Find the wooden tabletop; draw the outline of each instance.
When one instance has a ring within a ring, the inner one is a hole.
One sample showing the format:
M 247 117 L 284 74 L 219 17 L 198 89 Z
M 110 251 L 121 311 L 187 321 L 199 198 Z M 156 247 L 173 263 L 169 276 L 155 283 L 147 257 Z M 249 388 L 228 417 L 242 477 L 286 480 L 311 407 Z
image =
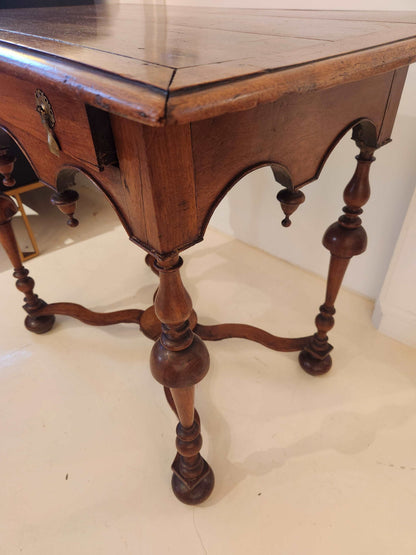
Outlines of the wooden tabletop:
M 42 80 L 70 90 L 84 101 L 107 110 L 153 125 L 186 122 L 218 115 L 231 111 L 247 109 L 261 102 L 270 102 L 285 94 L 321 89 L 364 78 L 409 64 L 416 59 L 416 12 L 370 12 L 236 9 L 173 7 L 137 3 L 131 4 L 0 10 L 0 70 L 28 79 Z

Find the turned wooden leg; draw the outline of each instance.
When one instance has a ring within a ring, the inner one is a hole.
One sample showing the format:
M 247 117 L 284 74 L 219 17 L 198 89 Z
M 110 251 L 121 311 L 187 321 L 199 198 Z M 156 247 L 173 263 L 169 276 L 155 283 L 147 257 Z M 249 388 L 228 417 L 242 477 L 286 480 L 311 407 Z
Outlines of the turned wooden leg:
M 192 302 L 182 283 L 179 270 L 183 262 L 177 255 L 168 260 L 161 260 L 157 262 L 160 284 L 155 301 L 155 312 L 162 325 L 162 333 L 152 349 L 150 361 L 152 373 L 156 380 L 169 390 L 179 419 L 176 442 L 177 454 L 172 466 L 172 487 L 175 494 L 180 501 L 191 505 L 203 502 L 211 494 L 214 484 L 214 475 L 208 464 L 199 453 L 202 443 L 199 418 L 194 408 L 194 387 L 207 373 L 209 366 L 209 355 L 206 347 L 202 340 L 192 332 L 189 322 L 192 310 Z
M 349 262 L 352 257 L 365 251 L 367 244 L 367 237 L 359 216 L 362 212 L 361 208 L 368 200 L 370 196 L 370 189 L 368 176 L 371 163 L 375 160 L 373 154 L 375 149 L 361 145 L 360 154 L 356 157 L 357 165 L 354 175 L 344 191 L 344 201 L 346 205 L 343 209 L 344 213 L 339 220 L 328 228 L 323 239 L 323 244 L 331 253 L 327 284 L 325 303 L 320 307 L 320 311 L 315 320 L 317 331 L 314 335 L 305 349 L 300 352 L 299 361 L 302 368 L 310 374 L 315 375 L 323 374 L 331 368 L 332 362 L 329 354 L 333 347 L 328 342 L 327 332 L 334 326 L 334 317 L 335 311 L 334 304 Z
M 11 220 L 14 215 L 18 210 L 17 206 L 11 198 L 4 194 L 0 194 L 0 241 L 6 252 L 14 268 L 13 276 L 17 279 L 16 284 L 17 289 L 25 295 L 24 299 L 25 303 L 24 308 L 28 314 L 25 320 L 25 325 L 28 330 L 40 334 L 49 331 L 53 326 L 55 319 L 53 315 L 35 317 L 34 313 L 42 307 L 46 306 L 46 303 L 37 296 L 33 291 L 35 283 L 33 279 L 28 275 L 29 271 L 22 265 L 16 240 L 12 227 Z

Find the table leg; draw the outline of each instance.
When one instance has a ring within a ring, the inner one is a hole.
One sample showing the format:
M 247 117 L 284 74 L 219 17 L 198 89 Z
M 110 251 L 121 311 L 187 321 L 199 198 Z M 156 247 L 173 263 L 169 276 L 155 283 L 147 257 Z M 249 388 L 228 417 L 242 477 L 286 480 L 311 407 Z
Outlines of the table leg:
M 323 239 L 323 244 L 331 253 L 325 302 L 320 307 L 320 311 L 315 320 L 317 330 L 308 344 L 299 354 L 299 361 L 302 368 L 310 374 L 315 375 L 323 374 L 331 368 L 332 362 L 329 352 L 333 349 L 328 342 L 327 332 L 334 326 L 334 317 L 335 311 L 334 304 L 346 270 L 351 258 L 365 251 L 367 244 L 367 237 L 359 216 L 362 212 L 361 208 L 368 200 L 370 196 L 370 189 L 368 176 L 371 163 L 376 159 L 372 156 L 376 149 L 360 144 L 360 153 L 357 157 L 357 166 L 354 174 L 344 191 L 344 201 L 346 205 L 343 209 L 344 213 L 339 220 L 328 228 Z
M 52 315 L 44 316 L 32 316 L 35 311 L 46 305 L 33 291 L 35 283 L 33 279 L 28 276 L 29 272 L 22 264 L 16 239 L 12 228 L 11 219 L 18 210 L 17 206 L 11 198 L 4 194 L 0 194 L 0 242 L 4 248 L 14 268 L 13 276 L 17 279 L 16 284 L 17 289 L 25 295 L 24 299 L 25 303 L 24 308 L 28 314 L 25 320 L 25 325 L 28 330 L 40 334 L 49 331 L 52 327 L 56 318 Z
M 176 443 L 177 454 L 172 466 L 173 473 L 172 488 L 178 499 L 187 504 L 199 504 L 210 495 L 214 485 L 214 475 L 208 464 L 199 453 L 202 443 L 199 418 L 194 408 L 194 396 L 195 384 L 202 380 L 209 368 L 209 354 L 203 341 L 191 331 L 189 320 L 192 310 L 192 302 L 182 283 L 179 270 L 182 262 L 177 255 L 170 259 L 157 261 L 160 283 L 155 300 L 156 315 L 162 324 L 162 333 L 152 349 L 150 361 L 152 374 L 164 387 L 169 389 L 179 420 Z

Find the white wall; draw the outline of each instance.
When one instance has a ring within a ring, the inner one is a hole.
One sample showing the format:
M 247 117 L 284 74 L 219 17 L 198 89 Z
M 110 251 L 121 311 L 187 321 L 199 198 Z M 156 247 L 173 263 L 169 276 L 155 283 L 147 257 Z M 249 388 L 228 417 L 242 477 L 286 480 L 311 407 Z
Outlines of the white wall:
M 416 296 L 415 292 L 416 274 L 416 191 L 411 203 L 384 283 L 373 314 L 373 322 L 380 331 L 411 346 L 416 347 Z

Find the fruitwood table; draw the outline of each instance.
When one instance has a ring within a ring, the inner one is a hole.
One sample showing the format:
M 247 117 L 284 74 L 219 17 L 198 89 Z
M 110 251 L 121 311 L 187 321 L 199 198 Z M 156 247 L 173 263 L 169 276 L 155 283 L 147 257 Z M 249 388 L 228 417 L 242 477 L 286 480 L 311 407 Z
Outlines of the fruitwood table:
M 72 316 L 92 326 L 127 322 L 138 324 L 146 336 L 155 340 L 150 359 L 151 374 L 164 386 L 168 402 L 179 418 L 172 482 L 173 491 L 183 503 L 198 504 L 207 498 L 215 485 L 213 471 L 199 453 L 202 443 L 199 417 L 194 408 L 194 388 L 209 370 L 209 356 L 204 341 L 236 337 L 249 339 L 279 351 L 298 351 L 301 367 L 313 376 L 327 372 L 332 367 L 327 332 L 334 326 L 334 303 L 350 259 L 366 249 L 366 234 L 361 224 L 362 207 L 370 197 L 368 174 L 375 150 L 389 142 L 409 63 L 416 59 L 416 12 L 343 12 L 186 8 L 130 4 L 113 6 L 0 10 L 0 126 L 26 155 L 40 181 L 55 189 L 52 201 L 68 216 L 68 225 L 77 225 L 74 212 L 77 193 L 69 187 L 76 172 L 82 172 L 98 186 L 113 206 L 131 240 L 147 252 L 146 261 L 161 280 L 152 306 L 144 310 L 133 309 L 101 314 L 72 303 L 47 304 L 34 293 L 34 281 L 22 265 L 10 222 L 17 208 L 8 195 L 0 195 L 0 239 L 14 267 L 17 288 L 25 295 L 26 329 L 39 334 L 52 329 L 56 314 Z M 345 189 L 343 214 L 326 232 L 322 241 L 331 254 L 326 295 L 315 321 L 317 332 L 305 338 L 280 338 L 246 324 L 200 325 L 180 276 L 180 252 L 201 241 L 210 218 L 218 203 L 242 176 L 262 166 L 270 166 L 282 189 L 277 196 L 285 215 L 282 225 L 290 225 L 290 216 L 304 199 L 301 188 L 318 177 L 328 156 L 341 137 L 350 130 L 359 149 L 356 171 Z M 13 184 L 13 160 L 6 140 L 0 147 L 0 168 L 5 186 Z

